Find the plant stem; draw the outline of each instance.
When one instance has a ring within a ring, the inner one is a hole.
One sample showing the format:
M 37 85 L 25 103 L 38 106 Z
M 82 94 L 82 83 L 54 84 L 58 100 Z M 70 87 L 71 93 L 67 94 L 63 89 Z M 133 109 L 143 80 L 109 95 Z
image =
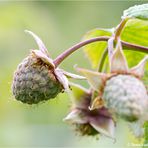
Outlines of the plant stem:
M 112 35 L 115 41 L 119 40 L 117 39 L 120 38 L 120 36 L 124 28 L 126 23 L 129 19 L 130 18 L 124 18 L 117 27 L 113 35 Z M 103 67 L 104 62 L 106 58 L 106 56 L 108 52 L 108 48 L 106 48 L 103 53 L 100 59 L 100 60 L 98 68 L 98 72 L 101 72 Z
M 121 42 L 123 46 L 123 47 L 128 48 L 126 47 L 131 48 L 128 50 L 131 50 L 131 49 L 135 51 L 143 52 L 144 53 L 148 53 L 148 48 L 146 47 L 133 44 L 127 42 L 121 41 Z M 98 68 L 98 72 L 101 72 L 103 67 L 103 65 L 105 61 L 106 57 L 108 53 L 108 49 L 106 48 L 103 53 L 101 58 L 100 61 Z M 129 49 L 125 49 L 127 50 Z M 123 49 L 124 51 L 124 48 Z
M 99 41 L 106 41 L 110 38 L 106 36 L 101 36 L 103 37 L 98 37 L 86 40 L 79 43 L 73 46 L 66 50 L 61 54 L 54 60 L 55 67 L 57 67 L 61 62 L 75 51 L 80 48 L 88 44 Z
M 107 40 L 111 37 L 106 36 L 102 36 L 100 37 L 92 38 L 81 42 L 71 47 L 62 53 L 53 61 L 55 65 L 56 68 L 64 59 L 65 59 L 74 52 L 80 48 L 91 43 L 93 43 L 99 41 L 109 41 Z M 148 53 L 148 47 L 146 47 L 130 43 L 123 41 L 121 41 L 123 47 L 132 49 L 133 50 L 142 52 L 147 53 Z
M 104 61 L 105 63 L 106 56 L 108 52 L 108 48 L 106 47 L 102 54 L 101 59 L 100 57 L 100 61 L 98 67 L 98 72 L 101 72 L 103 67 Z
M 119 36 L 120 37 L 121 34 L 125 26 L 125 25 L 129 19 L 130 18 L 126 18 L 122 19 L 122 20 L 118 26 L 117 27 L 115 33 L 115 38 L 114 36 L 116 42 Z

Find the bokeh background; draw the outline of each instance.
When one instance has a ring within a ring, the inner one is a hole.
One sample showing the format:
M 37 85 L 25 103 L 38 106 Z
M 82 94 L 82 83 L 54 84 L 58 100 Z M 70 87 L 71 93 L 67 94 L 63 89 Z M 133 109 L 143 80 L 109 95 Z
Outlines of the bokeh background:
M 101 137 L 97 140 L 91 137 L 82 137 L 76 136 L 74 132 L 70 126 L 62 121 L 62 120 L 69 111 L 70 100 L 67 94 L 60 94 L 56 99 L 36 105 L 30 106 L 17 101 L 13 97 L 11 91 L 11 85 L 13 74 L 17 66 L 28 54 L 31 49 L 38 48 L 32 37 L 24 33 L 25 29 L 31 30 L 41 37 L 53 58 L 71 46 L 80 41 L 84 34 L 90 30 L 99 27 L 108 28 L 116 26 L 120 22 L 120 18 L 124 9 L 126 9 L 132 5 L 146 3 L 145 1 L 124 1 L 120 2 L 116 1 L 96 1 L 92 2 L 86 1 L 81 1 L 71 2 L 65 1 L 33 2 L 4 2 L 0 2 L 0 147 L 82 147 L 105 147 L 117 147 L 123 148 L 130 147 L 131 138 L 126 125 L 122 122 L 117 126 L 116 133 L 116 142 L 105 137 Z M 90 65 L 82 50 L 78 50 L 63 62 L 60 67 L 70 72 L 74 72 L 73 65 L 77 64 L 82 67 L 90 67 Z M 86 82 L 78 82 L 87 86 Z

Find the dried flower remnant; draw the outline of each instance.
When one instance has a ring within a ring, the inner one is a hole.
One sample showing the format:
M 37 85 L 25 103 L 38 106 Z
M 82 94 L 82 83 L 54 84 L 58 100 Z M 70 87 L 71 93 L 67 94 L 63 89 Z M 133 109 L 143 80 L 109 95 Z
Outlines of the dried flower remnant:
M 80 135 L 85 136 L 95 136 L 99 134 L 104 135 L 106 136 L 114 139 L 114 133 L 115 123 L 110 115 L 110 114 L 106 108 L 104 107 L 102 107 L 98 109 L 93 110 L 89 110 L 89 108 L 91 100 L 91 93 L 87 90 L 77 85 L 73 85 L 72 88 L 73 92 L 72 96 L 73 94 L 72 100 L 73 98 L 73 103 L 71 108 L 71 112 L 68 114 L 64 120 L 65 121 L 70 122 L 75 128 L 75 129 Z

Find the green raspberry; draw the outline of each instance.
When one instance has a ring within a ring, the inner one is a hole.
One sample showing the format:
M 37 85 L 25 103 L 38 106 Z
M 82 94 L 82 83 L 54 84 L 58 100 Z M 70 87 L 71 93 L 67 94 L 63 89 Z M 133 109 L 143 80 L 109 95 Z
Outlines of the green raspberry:
M 118 115 L 128 121 L 133 121 L 138 120 L 143 113 L 143 112 L 146 107 L 148 102 L 147 93 L 146 89 L 143 83 L 137 78 L 131 75 L 124 75 L 120 74 L 108 79 L 104 88 L 103 98 L 105 101 L 106 106 L 117 115 Z
M 36 104 L 42 101 L 48 100 L 52 98 L 54 98 L 61 92 L 63 88 L 59 81 L 57 79 L 52 69 L 39 58 L 35 57 L 31 54 L 21 62 L 18 67 L 14 75 L 12 86 L 13 95 L 15 96 L 16 100 L 18 100 L 24 103 L 31 104 Z

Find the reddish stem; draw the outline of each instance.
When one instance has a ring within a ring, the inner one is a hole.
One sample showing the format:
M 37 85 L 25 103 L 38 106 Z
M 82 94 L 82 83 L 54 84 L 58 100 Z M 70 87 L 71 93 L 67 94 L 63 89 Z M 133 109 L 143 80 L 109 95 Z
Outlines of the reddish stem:
M 92 38 L 81 42 L 76 44 L 76 45 L 73 46 L 66 50 L 57 57 L 54 61 L 55 67 L 56 67 L 66 58 L 74 52 L 80 48 L 91 43 L 99 41 L 109 41 L 107 40 L 111 37 L 106 36 L 102 36 L 100 37 Z M 121 41 L 123 47 L 132 49 L 133 50 L 142 52 L 147 53 L 148 53 L 148 47 L 138 45 L 130 43 L 123 41 Z

